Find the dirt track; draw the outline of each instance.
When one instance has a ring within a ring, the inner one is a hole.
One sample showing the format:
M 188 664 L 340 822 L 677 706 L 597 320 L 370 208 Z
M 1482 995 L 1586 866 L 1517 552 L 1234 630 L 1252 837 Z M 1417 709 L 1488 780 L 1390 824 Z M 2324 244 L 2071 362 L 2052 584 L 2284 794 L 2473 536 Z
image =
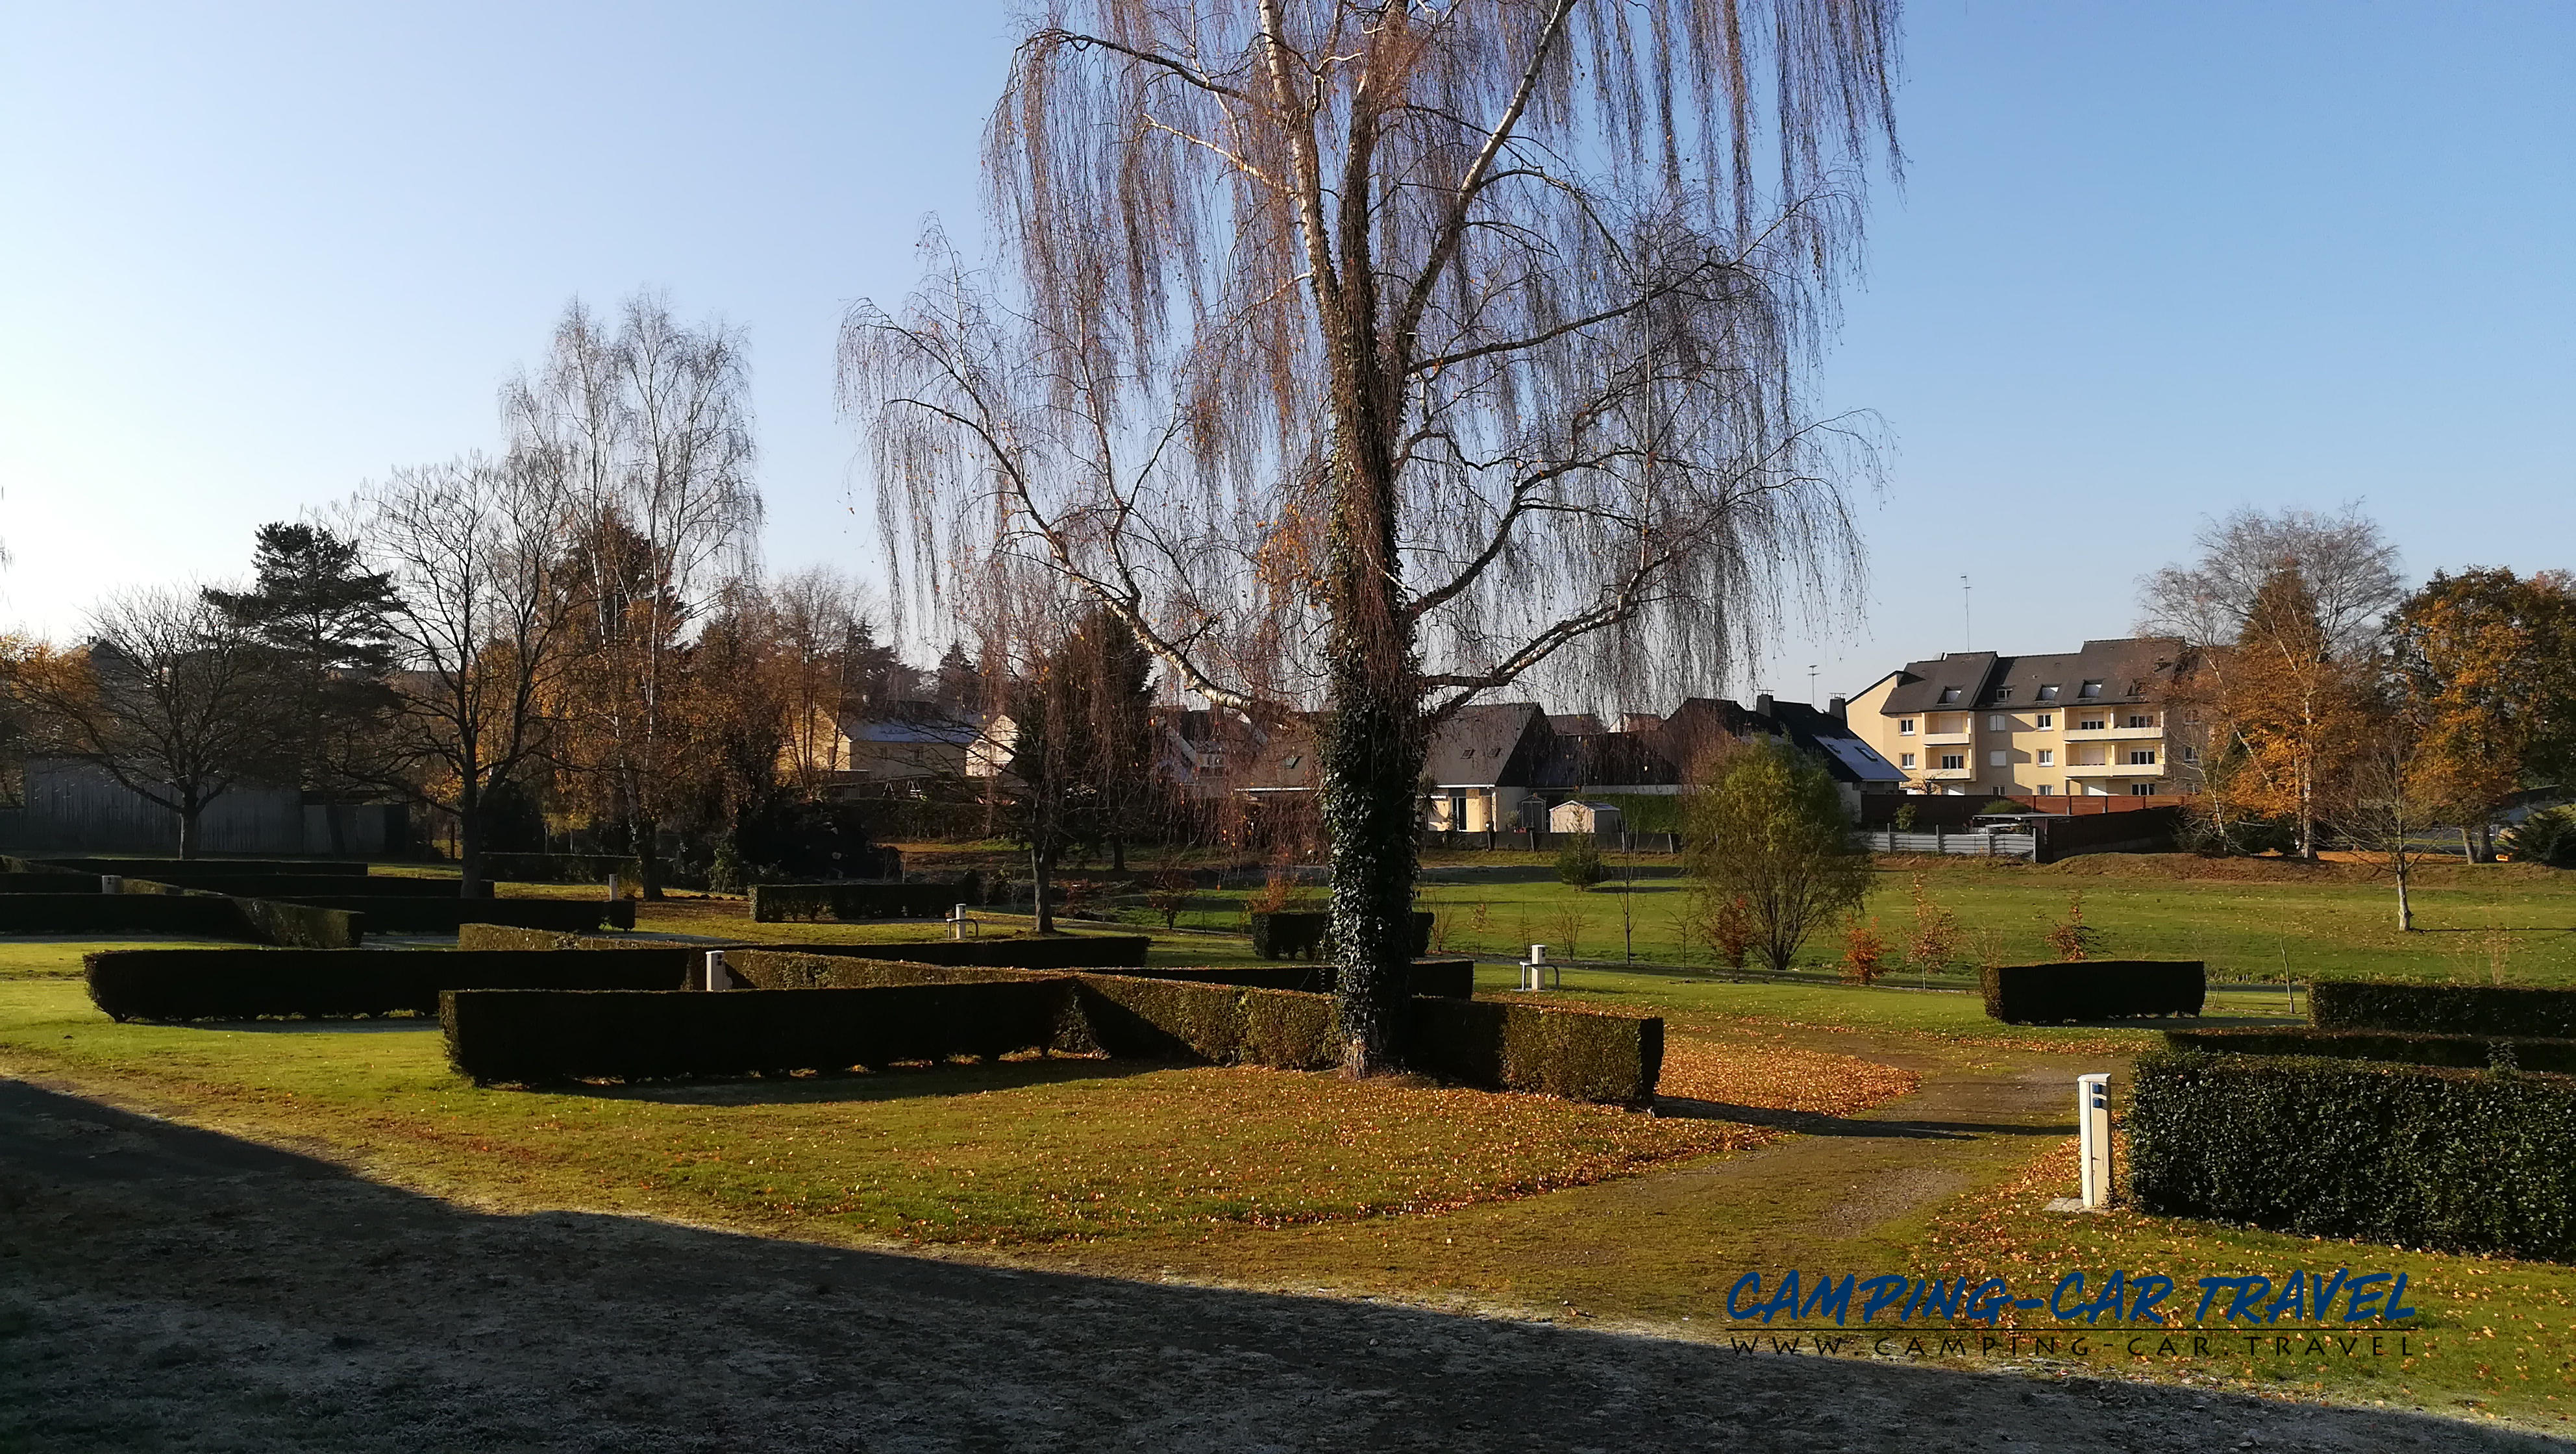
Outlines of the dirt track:
M 2567 1449 L 2565 1443 L 2390 1412 L 2334 1410 L 2135 1385 L 1982 1375 L 1845 1360 L 1737 1355 L 1696 1344 L 1374 1304 L 989 1268 L 588 1215 L 487 1216 L 355 1178 L 332 1164 L 0 1081 L 0 1451 L 311 1450 L 767 1451 L 1544 1449 L 1917 1450 L 2221 1448 L 2371 1450 Z

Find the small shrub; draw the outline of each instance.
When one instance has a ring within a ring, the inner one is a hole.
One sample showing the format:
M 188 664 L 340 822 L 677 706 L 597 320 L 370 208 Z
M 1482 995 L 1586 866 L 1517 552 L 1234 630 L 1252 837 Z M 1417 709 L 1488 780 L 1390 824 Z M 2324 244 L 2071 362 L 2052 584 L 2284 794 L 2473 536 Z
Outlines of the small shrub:
M 1713 953 L 1719 962 L 1732 969 L 1741 970 L 1746 966 L 1758 932 L 1748 904 L 1741 895 L 1718 898 L 1707 906 L 1705 915 L 1707 935 Z
M 1911 833 L 1917 830 L 1920 815 L 1918 806 L 1909 802 L 1900 805 L 1894 816 L 1892 826 L 1898 833 Z
M 1589 835 L 1571 838 L 1558 848 L 1555 866 L 1559 881 L 1580 890 L 1587 890 L 1603 881 L 1607 874 L 1597 847 Z
M 2022 805 L 2005 798 L 1997 798 L 1989 801 L 1978 809 L 1979 814 L 2020 813 L 2026 811 Z
M 1846 921 L 1843 933 L 1842 978 L 1847 982 L 1866 986 L 1874 982 L 1883 974 L 1887 948 L 1874 917 L 1866 919 L 1856 913 Z
M 2050 924 L 2043 936 L 2044 941 L 2058 953 L 2062 962 L 2082 962 L 2092 957 L 2102 947 L 2105 937 L 2101 929 L 2084 924 L 2083 891 L 2079 889 L 2071 891 L 2066 919 Z
M 1936 903 L 1930 896 L 1924 874 L 1918 873 L 1911 876 L 1911 895 L 1915 919 L 1906 946 L 1908 964 L 1920 973 L 1926 974 L 1946 971 L 1957 957 L 1961 931 L 1957 916 Z
M 1160 918 L 1167 929 L 1175 927 L 1179 914 L 1187 908 L 1195 889 L 1195 883 L 1189 874 L 1175 870 L 1165 870 L 1148 880 L 1146 898 L 1149 909 Z

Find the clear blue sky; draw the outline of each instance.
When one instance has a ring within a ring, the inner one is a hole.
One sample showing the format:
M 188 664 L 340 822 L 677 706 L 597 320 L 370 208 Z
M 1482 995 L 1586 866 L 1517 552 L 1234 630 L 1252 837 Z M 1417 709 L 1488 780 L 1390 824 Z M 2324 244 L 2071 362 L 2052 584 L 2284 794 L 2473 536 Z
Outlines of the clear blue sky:
M 664 288 L 684 316 L 724 315 L 752 339 L 773 567 L 828 561 L 871 574 L 874 534 L 853 510 L 853 440 L 832 409 L 833 331 L 849 299 L 902 294 L 925 213 L 974 234 L 976 136 L 1007 57 L 999 5 L 52 5 L 0 2 L 0 490 L 0 623 L 69 634 L 87 604 L 120 585 L 241 572 L 253 530 L 387 470 L 493 443 L 495 386 L 536 351 L 564 301 Z M 2411 573 L 2467 563 L 2576 567 L 2576 4 L 2039 4 L 1922 0 L 1910 10 L 1900 121 L 1913 176 L 1875 207 L 1869 265 L 1824 378 L 1828 406 L 1878 410 L 1897 441 L 1885 494 L 1862 514 L 1875 565 L 1863 619 L 1824 640 L 1792 639 L 1736 688 L 1852 690 L 1903 660 L 1963 645 L 1958 575 L 1974 578 L 1976 647 L 2051 651 L 2129 628 L 2135 577 L 2185 552 L 2197 517 L 2235 507 L 2366 501 L 2402 544 Z

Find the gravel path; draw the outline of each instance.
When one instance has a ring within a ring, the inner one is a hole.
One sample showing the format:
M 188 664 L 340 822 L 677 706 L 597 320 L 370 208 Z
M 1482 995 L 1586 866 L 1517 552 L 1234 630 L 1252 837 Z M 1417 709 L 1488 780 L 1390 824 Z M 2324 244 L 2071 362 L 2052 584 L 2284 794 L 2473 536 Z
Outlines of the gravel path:
M 490 1216 L 358 1179 L 332 1164 L 0 1080 L 0 1451 L 775 1451 L 780 1454 L 971 1450 L 1975 1450 L 1997 1449 L 2567 1450 L 2563 1442 L 2388 1411 L 2337 1410 L 2122 1383 L 1983 1375 L 1838 1359 L 1736 1355 L 1698 1344 L 1357 1302 L 992 1268 L 591 1215 Z

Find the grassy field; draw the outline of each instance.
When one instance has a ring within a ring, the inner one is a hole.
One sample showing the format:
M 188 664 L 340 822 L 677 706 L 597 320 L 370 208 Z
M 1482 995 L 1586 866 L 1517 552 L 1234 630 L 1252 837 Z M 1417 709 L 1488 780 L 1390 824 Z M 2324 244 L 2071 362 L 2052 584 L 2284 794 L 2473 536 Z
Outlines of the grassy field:
M 2418 932 L 2397 932 L 2392 887 L 2360 865 L 2101 854 L 2045 867 L 1967 859 L 1893 862 L 1883 865 L 1863 912 L 1897 953 L 1914 923 L 1914 883 L 1961 924 L 1960 970 L 1982 961 L 2014 963 L 2055 959 L 2043 936 L 2080 891 L 2085 922 L 2105 935 L 2096 956 L 2201 959 L 2215 978 L 2269 981 L 2348 975 L 2382 975 L 2439 981 L 2576 984 L 2576 875 L 2529 865 L 2431 865 L 2413 894 Z M 1710 967 L 1706 937 L 1693 927 L 1693 895 L 1668 860 L 1639 860 L 1640 877 L 1579 892 L 1556 882 L 1551 868 L 1531 855 L 1496 854 L 1487 861 L 1427 863 L 1419 902 L 1438 916 L 1434 944 L 1449 951 L 1515 955 L 1531 942 L 1547 943 L 1553 957 L 1621 961 L 1668 969 Z M 1199 894 L 1180 922 L 1207 928 L 1240 928 L 1247 891 Z M 1805 948 L 1798 967 L 1828 972 L 1838 967 L 1843 945 L 1838 931 L 1818 935 Z

